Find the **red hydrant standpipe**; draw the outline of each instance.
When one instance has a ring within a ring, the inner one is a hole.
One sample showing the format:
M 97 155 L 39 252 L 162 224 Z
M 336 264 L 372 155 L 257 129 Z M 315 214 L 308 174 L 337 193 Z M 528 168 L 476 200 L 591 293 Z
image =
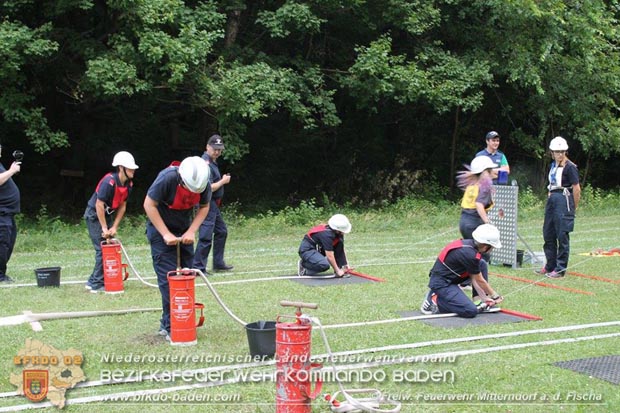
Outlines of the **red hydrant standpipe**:
M 124 286 L 123 282 L 128 278 L 127 264 L 122 264 L 121 253 L 122 247 L 119 240 L 112 238 L 111 239 L 107 239 L 101 243 L 102 261 L 104 280 L 104 292 L 110 294 L 118 294 L 124 292 Z
M 302 315 L 301 308 L 317 309 L 319 305 L 312 303 L 281 301 L 280 304 L 284 307 L 297 307 L 296 316 L 278 316 L 276 320 L 276 413 L 311 413 L 311 400 L 316 398 L 322 388 L 322 382 L 318 377 L 314 384 L 314 390 L 312 390 L 312 369 L 323 367 L 318 363 L 311 363 L 311 336 L 312 328 L 310 319 Z M 281 322 L 280 318 L 294 318 L 294 322 Z
M 177 270 L 168 272 L 167 277 L 169 285 L 170 303 L 170 341 L 172 345 L 179 346 L 188 346 L 197 344 L 197 333 L 196 329 L 204 324 L 204 304 L 195 302 L 195 279 L 198 271 L 180 268 L 180 240 L 177 244 Z M 196 309 L 200 309 L 200 318 L 196 323 Z

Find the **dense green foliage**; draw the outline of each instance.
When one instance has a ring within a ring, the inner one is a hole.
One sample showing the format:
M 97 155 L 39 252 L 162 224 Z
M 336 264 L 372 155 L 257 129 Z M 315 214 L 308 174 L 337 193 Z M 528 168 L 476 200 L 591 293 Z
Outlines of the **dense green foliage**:
M 202 151 L 205 137 L 218 130 L 227 140 L 225 169 L 234 176 L 227 196 L 244 204 L 293 205 L 310 198 L 362 205 L 391 203 L 405 196 L 422 196 L 430 188 L 452 188 L 454 173 L 484 146 L 484 134 L 492 128 L 499 131 L 516 180 L 537 190 L 541 187 L 548 158 L 544 156 L 547 143 L 555 134 L 566 136 L 585 183 L 610 187 L 609 175 L 619 167 L 620 137 L 618 102 L 620 60 L 617 1 L 387 0 L 184 1 L 180 0 L 68 0 L 56 1 L 6 0 L 0 4 L 0 135 L 5 146 L 27 152 L 20 185 L 27 210 L 37 211 L 42 203 L 62 212 L 79 211 L 116 150 L 132 150 L 140 166 L 134 201 L 136 207 L 158 170 L 173 160 Z M 52 195 L 44 188 L 59 187 Z

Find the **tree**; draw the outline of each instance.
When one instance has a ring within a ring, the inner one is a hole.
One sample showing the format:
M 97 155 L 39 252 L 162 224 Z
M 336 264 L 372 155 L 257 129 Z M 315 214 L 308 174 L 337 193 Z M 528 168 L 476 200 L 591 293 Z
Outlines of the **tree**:
M 560 133 L 571 141 L 571 155 L 583 161 L 617 155 L 620 150 L 617 104 L 619 75 L 617 5 L 615 1 L 443 0 L 185 0 L 6 0 L 0 6 L 3 18 L 0 32 L 1 129 L 18 126 L 38 153 L 51 153 L 60 164 L 70 160 L 93 175 L 92 165 L 107 169 L 113 150 L 130 149 L 150 160 L 140 171 L 149 176 L 170 160 L 201 150 L 205 136 L 216 130 L 227 137 L 225 158 L 251 179 L 246 195 L 260 186 L 290 200 L 324 194 L 369 203 L 382 194 L 364 189 L 364 182 L 404 176 L 394 198 L 421 189 L 425 180 L 451 184 L 457 165 L 470 161 L 491 126 L 501 131 L 513 161 L 544 163 L 545 142 Z M 588 162 L 583 170 L 600 175 Z M 285 184 L 273 188 L 274 177 Z M 274 162 L 263 162 L 274 155 Z
M 32 29 L 18 22 L 6 18 L 0 22 L 0 86 L 2 90 L 0 97 L 0 111 L 4 120 L 21 124 L 31 144 L 40 152 L 44 152 L 53 147 L 67 146 L 67 135 L 61 131 L 52 131 L 45 116 L 45 107 L 36 104 L 37 90 L 35 82 L 37 74 L 41 69 L 58 50 L 58 44 L 52 40 L 47 38 L 52 30 L 52 26 L 48 23 Z

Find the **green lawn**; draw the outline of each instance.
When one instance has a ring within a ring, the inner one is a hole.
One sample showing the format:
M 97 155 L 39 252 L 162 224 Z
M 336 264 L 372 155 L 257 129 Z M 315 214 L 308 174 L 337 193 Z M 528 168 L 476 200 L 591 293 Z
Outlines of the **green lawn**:
M 340 352 L 418 343 L 426 344 L 341 358 L 339 365 L 439 354 L 446 355 L 441 360 L 365 366 L 338 376 L 352 381 L 344 384 L 345 388 L 376 388 L 403 401 L 402 412 L 562 412 L 619 411 L 620 401 L 619 385 L 554 366 L 555 362 L 591 357 L 619 355 L 620 337 L 604 337 L 620 331 L 617 324 L 563 331 L 548 331 L 554 328 L 620 320 L 617 307 L 620 257 L 600 258 L 578 254 L 619 246 L 620 216 L 617 202 L 605 208 L 590 207 L 579 212 L 571 244 L 570 271 L 601 278 L 597 279 L 570 275 L 563 279 L 542 281 L 568 288 L 572 291 L 542 287 L 492 275 L 490 282 L 506 298 L 502 307 L 538 316 L 543 320 L 458 328 L 431 327 L 420 320 L 325 330 L 333 352 Z M 398 318 L 401 311 L 418 309 L 426 289 L 428 271 L 441 247 L 458 236 L 458 206 L 445 209 L 391 210 L 349 213 L 354 229 L 345 239 L 349 258 L 357 270 L 388 280 L 384 282 L 308 288 L 290 280 L 226 283 L 295 273 L 299 240 L 312 222 L 292 225 L 280 217 L 230 220 L 227 261 L 236 266 L 233 274 L 210 277 L 222 300 L 243 321 L 274 320 L 278 314 L 292 315 L 294 310 L 278 306 L 281 299 L 318 303 L 318 310 L 308 310 L 325 325 Z M 225 313 L 201 280 L 197 280 L 196 300 L 205 304 L 205 325 L 198 330 L 198 344 L 191 347 L 172 347 L 156 334 L 161 313 L 154 311 L 97 317 L 42 321 L 42 331 L 35 332 L 28 323 L 0 328 L 3 357 L 0 367 L 0 410 L 29 402 L 24 397 L 5 394 L 16 391 L 8 377 L 22 372 L 12 361 L 30 337 L 61 350 L 77 349 L 85 356 L 82 368 L 89 382 L 137 371 L 143 375 L 170 370 L 194 373 L 199 381 L 144 380 L 138 383 L 84 387 L 67 390 L 68 403 L 89 397 L 196 384 L 197 388 L 114 402 L 71 403 L 63 409 L 70 412 L 147 411 L 274 412 L 275 384 L 269 381 L 207 387 L 204 369 L 212 368 L 211 380 L 233 378 L 233 370 L 213 371 L 216 366 L 238 365 L 249 354 L 245 329 Z M 93 255 L 84 225 L 60 225 L 57 231 L 42 232 L 28 227 L 22 229 L 9 269 L 17 285 L 1 289 L 0 317 L 19 315 L 26 309 L 35 313 L 150 308 L 160 307 L 159 290 L 140 283 L 132 273 L 122 295 L 89 294 L 82 285 L 91 270 Z M 155 283 L 149 249 L 140 224 L 121 230 L 121 239 L 138 273 Z M 542 206 L 526 210 L 519 219 L 519 233 L 535 251 L 542 251 Z M 62 266 L 61 288 L 38 288 L 35 284 L 34 268 Z M 533 266 L 518 268 L 491 266 L 492 272 L 536 281 Z M 313 335 L 312 352 L 316 355 L 327 352 L 317 330 Z M 268 375 L 274 371 L 273 365 L 234 370 Z M 313 412 L 330 411 L 321 397 L 313 402 Z M 541 332 L 492 338 L 483 337 L 495 334 L 533 331 Z M 325 384 L 323 394 L 339 390 L 334 381 Z M 437 374 L 436 380 L 428 380 L 427 373 Z M 377 380 L 363 382 L 368 375 Z M 460 342 L 443 342 L 462 337 Z

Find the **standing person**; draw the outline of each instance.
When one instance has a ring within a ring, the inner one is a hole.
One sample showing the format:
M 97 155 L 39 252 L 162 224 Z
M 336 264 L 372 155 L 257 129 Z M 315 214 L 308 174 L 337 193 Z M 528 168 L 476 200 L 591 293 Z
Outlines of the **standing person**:
M 221 155 L 225 147 L 223 140 L 219 135 L 215 134 L 209 138 L 206 146 L 206 150 L 201 157 L 208 163 L 210 170 L 210 180 L 212 196 L 207 217 L 201 225 L 199 231 L 199 240 L 196 247 L 192 268 L 206 272 L 206 267 L 209 253 L 213 242 L 213 264 L 212 266 L 214 271 L 228 271 L 234 268 L 232 265 L 227 265 L 224 259 L 224 253 L 227 236 L 227 227 L 222 217 L 220 208 L 224 192 L 224 186 L 230 182 L 230 174 L 226 174 L 222 175 L 217 164 L 217 160 Z
M 493 198 L 493 193 L 492 180 L 496 175 L 494 171 L 495 164 L 490 158 L 482 156 L 474 158 L 471 163 L 469 170 L 460 172 L 457 177 L 457 184 L 464 192 L 461 204 L 461 215 L 459 223 L 459 229 L 461 234 L 464 239 L 472 239 L 472 233 L 478 226 L 490 222 L 487 213 L 494 205 Z
M 549 147 L 553 160 L 550 166 L 548 192 L 548 197 L 545 208 L 545 214 L 543 227 L 544 249 L 546 260 L 545 266 L 536 272 L 549 278 L 559 278 L 564 276 L 568 265 L 570 246 L 570 233 L 574 228 L 575 213 L 580 200 L 581 190 L 577 166 L 567 158 L 568 143 L 564 138 L 558 136 L 551 140 Z
M 510 168 L 506 157 L 504 153 L 498 149 L 500 142 L 500 135 L 495 131 L 491 131 L 487 133 L 485 138 L 486 142 L 486 148 L 480 151 L 476 155 L 476 157 L 485 156 L 491 159 L 495 165 L 494 170 L 496 178 L 500 171 L 505 171 L 507 176 L 510 172 Z M 492 183 L 496 184 L 498 183 L 495 177 Z
M 501 248 L 500 235 L 498 229 L 490 224 L 482 224 L 472 233 L 473 239 L 461 239 L 451 242 L 442 249 L 429 274 L 428 292 L 419 310 L 424 314 L 447 313 L 456 313 L 459 317 L 472 318 L 481 312 L 495 312 L 500 310 L 495 306 L 502 302 L 503 298 L 488 284 L 488 275 L 481 266 L 483 254 L 489 253 L 492 248 Z M 471 278 L 474 288 L 478 292 L 473 301 L 469 299 L 458 285 L 466 278 Z
M 189 268 L 193 262 L 194 254 L 193 244 L 195 233 L 208 214 L 211 191 L 209 184 L 209 169 L 204 160 L 197 156 L 192 156 L 184 159 L 181 163 L 175 162 L 160 172 L 148 190 L 144 202 L 144 207 L 147 217 L 146 234 L 151 247 L 153 266 L 157 276 L 158 284 L 162 299 L 162 316 L 160 323 L 159 334 L 165 336 L 169 341 L 170 327 L 170 305 L 169 286 L 167 276 L 168 272 L 176 270 L 179 264 L 182 268 Z M 192 211 L 197 204 L 199 209 L 191 220 Z
M 474 230 L 483 224 L 487 224 L 490 222 L 487 212 L 494 206 L 492 180 L 496 175 L 494 171 L 495 164 L 491 159 L 485 156 L 479 156 L 472 160 L 469 171 L 465 171 L 459 172 L 457 179 L 457 184 L 464 192 L 461 204 L 461 215 L 459 223 L 459 229 L 463 239 L 473 239 L 472 235 Z M 485 252 L 482 257 L 481 265 L 486 273 L 488 271 L 487 266 L 490 259 L 490 254 Z M 471 280 L 467 279 L 461 285 L 464 287 L 471 285 Z M 477 293 L 473 291 L 474 296 Z
M 7 264 L 11 257 L 16 240 L 17 234 L 17 227 L 15 221 L 14 216 L 20 212 L 20 192 L 12 177 L 21 170 L 21 161 L 14 161 L 7 171 L 1 163 L 0 166 L 0 283 L 11 283 L 14 281 L 7 273 Z M 0 145 L 0 158 L 2 154 L 2 145 Z
M 127 200 L 133 188 L 134 171 L 140 167 L 135 162 L 134 158 L 129 152 L 120 151 L 113 157 L 112 166 L 116 168 L 116 172 L 108 173 L 101 178 L 88 202 L 83 216 L 95 251 L 95 264 L 92 272 L 84 287 L 92 293 L 97 293 L 104 290 L 104 282 L 102 258 L 101 242 L 105 240 L 116 236 L 119 225 L 125 214 Z
M 344 246 L 344 234 L 350 233 L 352 227 L 347 217 L 342 214 L 335 214 L 329 219 L 327 224 L 321 224 L 310 229 L 306 235 L 304 236 L 298 251 L 300 258 L 298 262 L 298 276 L 309 276 L 316 275 L 327 270 L 332 267 L 337 277 L 344 277 L 348 263 Z

